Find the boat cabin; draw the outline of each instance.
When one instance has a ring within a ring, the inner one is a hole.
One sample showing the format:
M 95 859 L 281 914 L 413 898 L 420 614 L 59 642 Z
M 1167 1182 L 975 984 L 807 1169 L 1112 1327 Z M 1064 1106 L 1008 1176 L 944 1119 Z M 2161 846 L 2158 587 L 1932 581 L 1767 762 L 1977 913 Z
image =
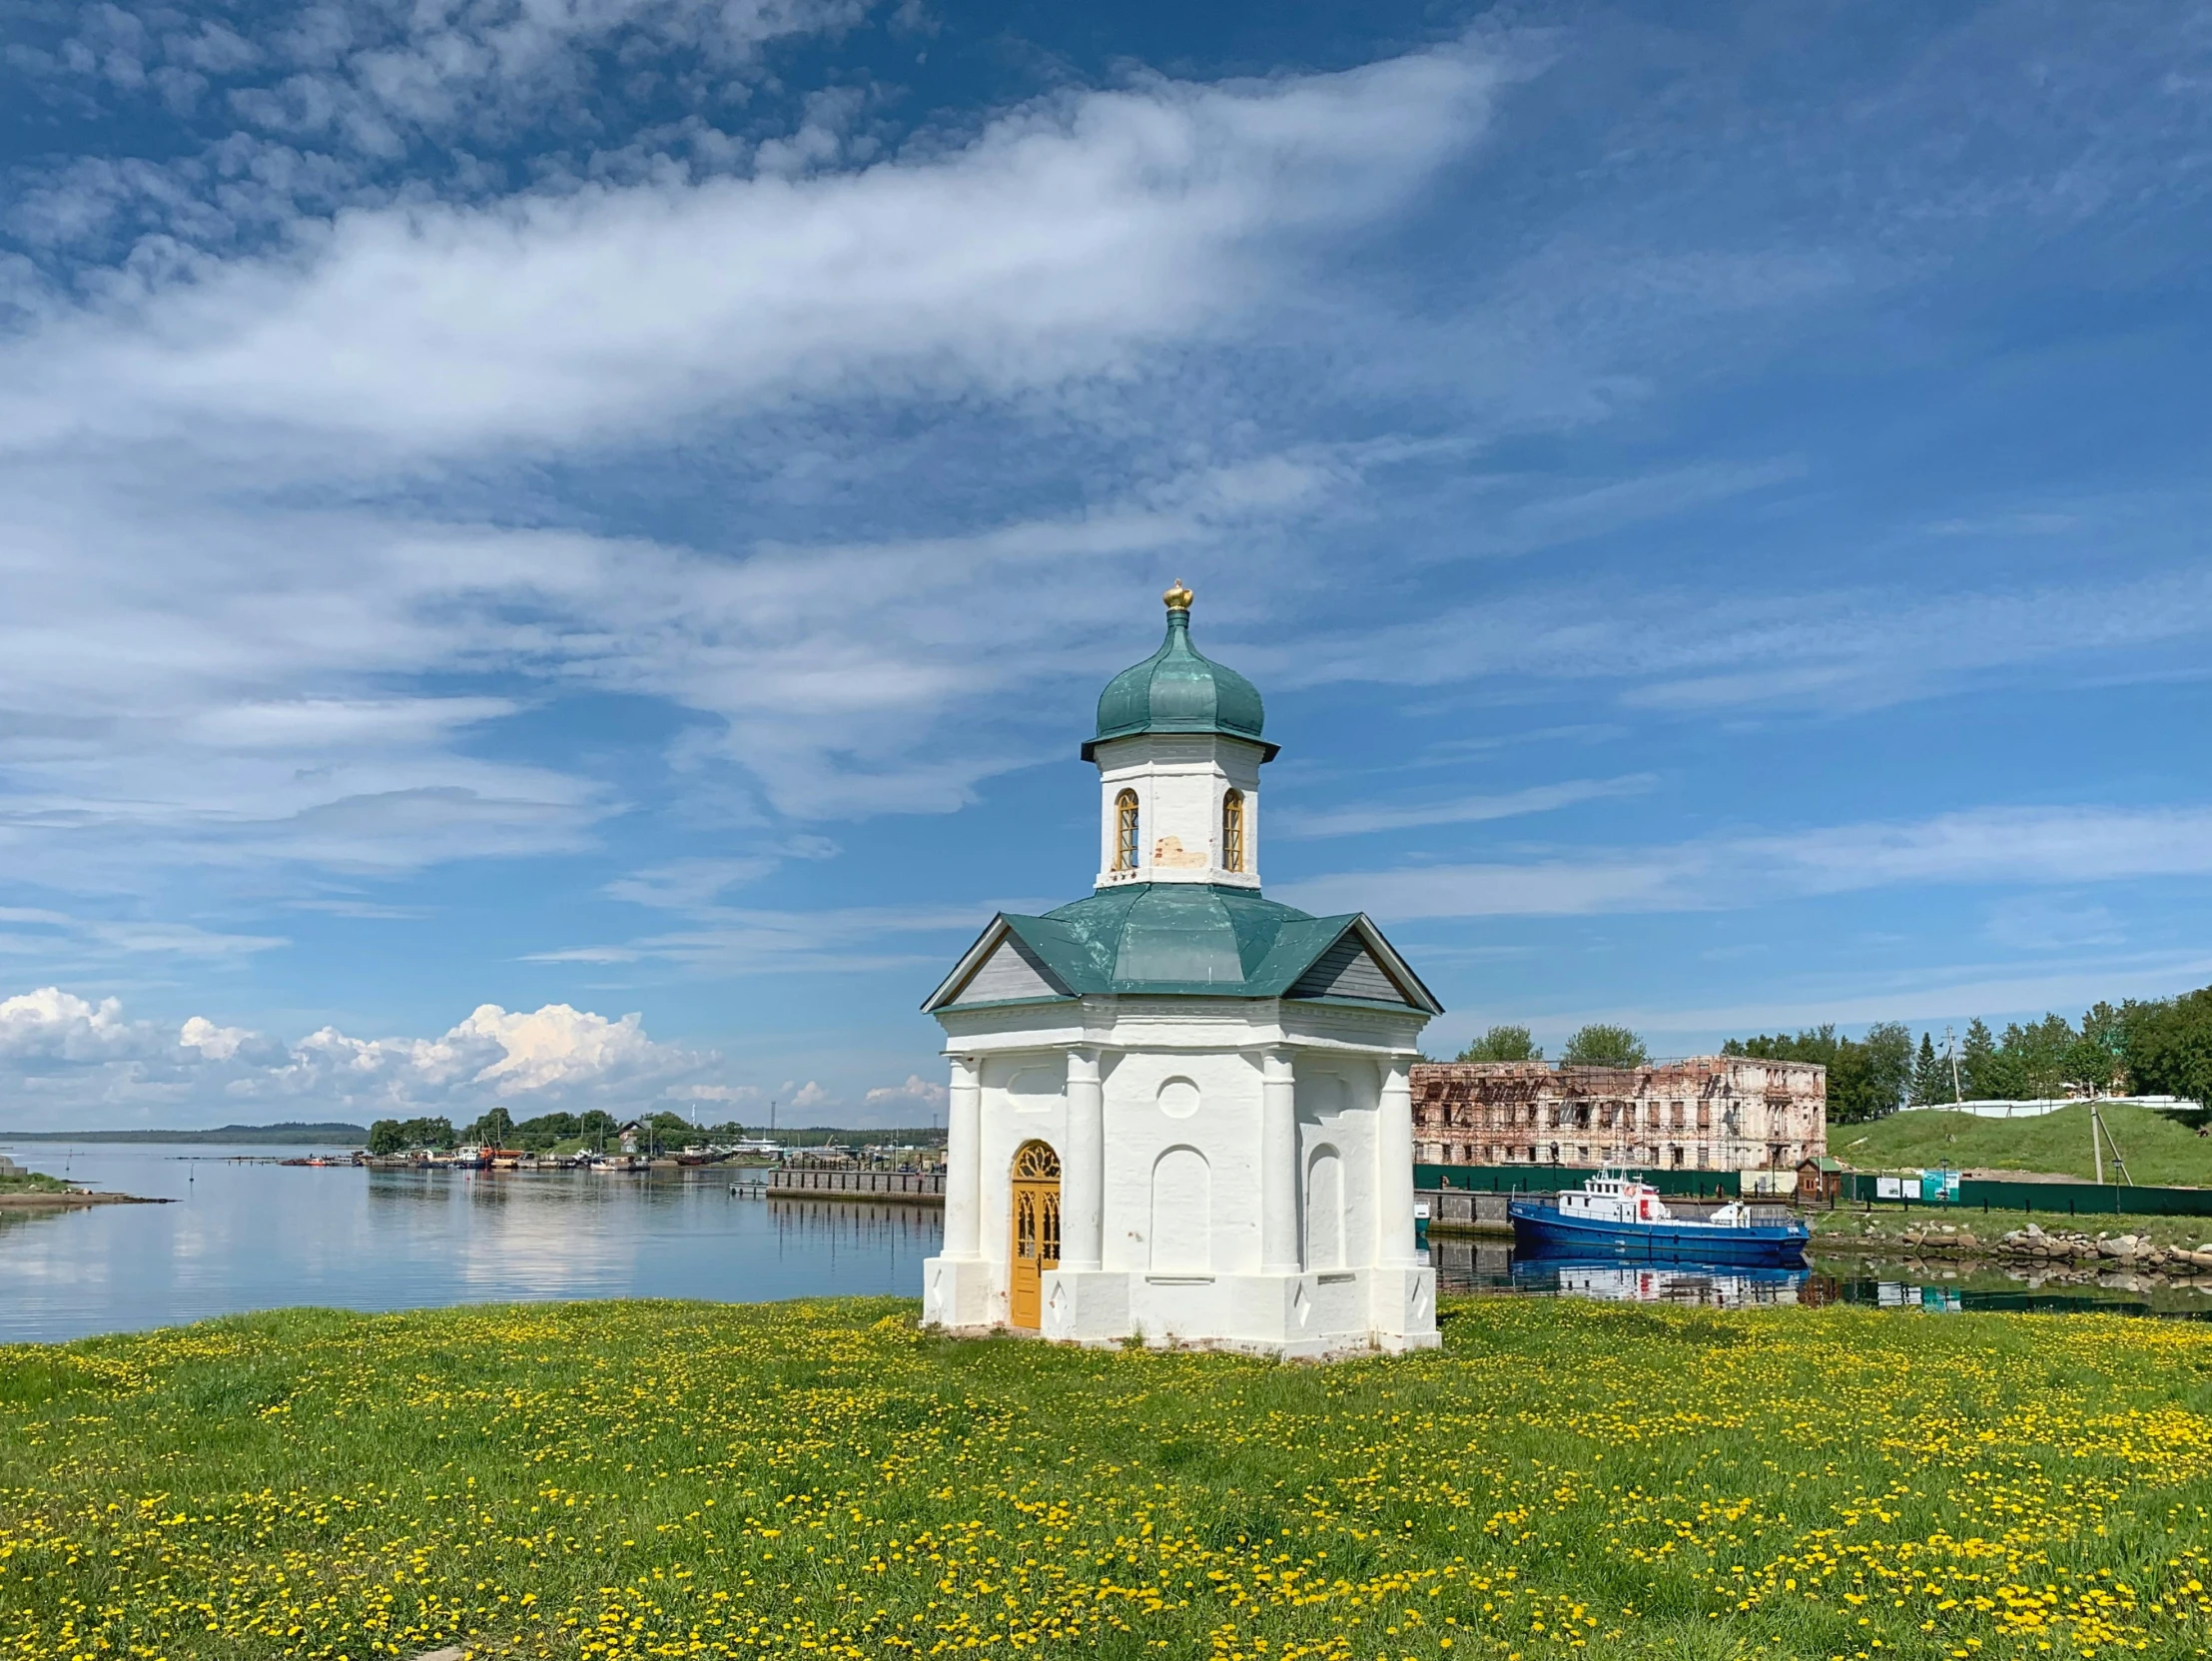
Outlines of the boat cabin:
M 1559 1208 L 1563 1217 L 1604 1224 L 1663 1223 L 1672 1219 L 1657 1190 L 1639 1179 L 1624 1175 L 1602 1173 L 1587 1180 L 1581 1190 L 1565 1190 L 1559 1194 Z

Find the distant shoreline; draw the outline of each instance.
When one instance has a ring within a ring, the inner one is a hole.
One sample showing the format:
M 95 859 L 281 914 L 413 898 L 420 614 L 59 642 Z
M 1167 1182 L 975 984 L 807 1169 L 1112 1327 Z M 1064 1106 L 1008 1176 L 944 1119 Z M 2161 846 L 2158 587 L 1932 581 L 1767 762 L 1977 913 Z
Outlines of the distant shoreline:
M 369 1133 L 367 1127 L 336 1122 L 253 1126 L 232 1126 L 210 1129 L 80 1130 L 76 1131 L 0 1129 L 0 1147 L 10 1143 L 93 1145 L 205 1145 L 367 1148 Z M 827 1141 L 891 1139 L 937 1147 L 945 1141 L 944 1130 L 934 1127 L 872 1128 L 803 1127 L 768 1134 L 795 1152 L 805 1152 Z
M 0 1130 L 0 1144 L 14 1142 L 88 1145 L 111 1144 L 261 1145 L 312 1147 L 343 1147 L 366 1146 L 369 1132 L 364 1127 L 335 1123 L 250 1127 L 232 1126 L 209 1130 L 162 1129 L 87 1131 Z

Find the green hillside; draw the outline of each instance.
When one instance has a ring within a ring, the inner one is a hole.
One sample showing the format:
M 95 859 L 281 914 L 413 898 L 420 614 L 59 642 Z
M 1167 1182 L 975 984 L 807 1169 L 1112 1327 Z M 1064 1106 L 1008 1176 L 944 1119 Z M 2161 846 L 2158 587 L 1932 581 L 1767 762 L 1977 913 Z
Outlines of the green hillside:
M 1932 1109 L 1898 1112 L 1873 1123 L 1830 1126 L 1830 1152 L 1853 1169 L 1872 1171 L 1941 1166 L 1957 1169 L 2009 1170 L 2092 1178 L 2091 1135 L 2087 1106 L 2072 1106 L 2033 1120 L 1987 1120 Z M 2138 1186 L 2212 1186 L 2212 1138 L 2201 1137 L 2182 1119 L 2142 1107 L 2107 1104 L 2102 1117 L 2127 1160 L 2128 1174 Z M 2115 1180 L 2107 1152 L 2106 1181 Z

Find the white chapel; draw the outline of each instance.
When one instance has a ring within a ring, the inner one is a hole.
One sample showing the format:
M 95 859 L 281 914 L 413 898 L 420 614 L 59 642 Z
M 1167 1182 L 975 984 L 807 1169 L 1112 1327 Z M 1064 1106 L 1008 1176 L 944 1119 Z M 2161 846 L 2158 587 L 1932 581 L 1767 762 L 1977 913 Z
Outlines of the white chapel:
M 1101 774 L 1100 866 L 1093 894 L 1040 916 L 998 915 L 925 1004 L 946 1030 L 951 1079 L 944 1248 L 924 1265 L 925 1322 L 955 1331 L 1024 1328 L 1060 1340 L 1180 1342 L 1305 1357 L 1436 1346 L 1434 1275 L 1416 1253 L 1409 1071 L 1420 1031 L 1442 1008 L 1364 914 L 1318 918 L 1260 895 L 1260 768 L 1278 749 L 1264 738 L 1262 699 L 1247 679 L 1199 654 L 1189 639 L 1189 590 L 1167 591 L 1166 636 L 1156 652 L 1106 685 L 1084 756 Z

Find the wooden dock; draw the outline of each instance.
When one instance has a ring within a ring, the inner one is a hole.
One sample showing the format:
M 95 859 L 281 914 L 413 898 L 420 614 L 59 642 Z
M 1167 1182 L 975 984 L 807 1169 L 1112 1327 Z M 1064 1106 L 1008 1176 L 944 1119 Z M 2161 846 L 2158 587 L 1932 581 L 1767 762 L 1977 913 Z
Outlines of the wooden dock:
M 1417 1190 L 1415 1194 L 1416 1207 L 1427 1207 L 1426 1223 L 1429 1232 L 1439 1234 L 1490 1234 L 1510 1236 L 1512 1231 L 1507 1209 L 1509 1201 L 1517 1196 L 1505 1193 L 1468 1192 L 1457 1190 Z
M 833 1169 L 785 1168 L 773 1172 L 766 1186 L 766 1199 L 792 1198 L 831 1199 L 938 1207 L 944 1206 L 944 1173 L 932 1172 L 847 1170 Z

